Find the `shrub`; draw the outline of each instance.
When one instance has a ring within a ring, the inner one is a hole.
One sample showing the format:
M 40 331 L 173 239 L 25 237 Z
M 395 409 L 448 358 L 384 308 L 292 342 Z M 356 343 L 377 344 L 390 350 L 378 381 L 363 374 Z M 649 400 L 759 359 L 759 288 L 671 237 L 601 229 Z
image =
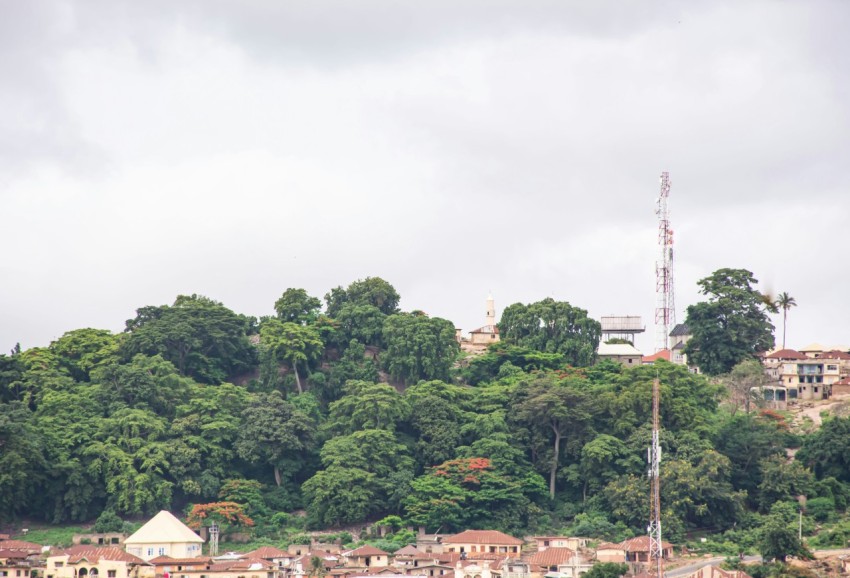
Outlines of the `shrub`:
M 124 522 L 113 510 L 104 510 L 96 520 L 94 528 L 96 533 L 102 533 L 121 532 L 124 526 Z

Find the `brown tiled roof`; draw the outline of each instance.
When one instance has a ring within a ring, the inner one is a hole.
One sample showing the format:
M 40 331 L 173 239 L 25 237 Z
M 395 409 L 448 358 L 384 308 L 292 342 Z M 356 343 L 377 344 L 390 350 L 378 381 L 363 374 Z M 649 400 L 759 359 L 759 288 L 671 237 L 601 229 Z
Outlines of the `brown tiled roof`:
M 0 549 L 0 559 L 25 559 L 29 556 L 34 555 L 31 552 L 22 550 L 10 550 Z
M 481 544 L 504 545 L 513 545 L 520 546 L 524 544 L 523 540 L 518 539 L 498 531 L 492 530 L 468 530 L 448 537 L 443 540 L 443 544 Z
M 834 350 L 833 351 L 825 352 L 817 359 L 833 359 L 850 360 L 850 354 L 842 351 Z
M 572 549 L 564 547 L 550 547 L 542 551 L 537 552 L 529 558 L 528 562 L 535 565 L 547 567 L 560 565 L 570 560 L 576 554 Z
M 642 363 L 649 363 L 661 359 L 668 361 L 671 361 L 671 353 L 669 349 L 663 349 L 653 354 L 642 357 Z
M 414 557 L 423 553 L 412 545 L 407 545 L 394 553 L 394 557 Z
M 648 536 L 640 536 L 624 541 L 620 545 L 626 552 L 648 552 L 650 549 Z M 665 549 L 672 548 L 672 544 L 662 541 L 662 547 Z
M 266 559 L 289 557 L 293 557 L 288 552 L 272 546 L 263 546 L 247 554 L 248 557 L 252 557 Z
M 4 540 L 0 542 L 0 550 L 16 550 L 31 551 L 34 553 L 40 553 L 42 550 L 42 545 L 24 541 L 14 540 Z
M 781 349 L 770 354 L 765 357 L 767 359 L 808 359 L 805 355 L 795 350 L 791 349 Z
M 345 553 L 344 555 L 348 557 L 380 556 L 388 556 L 388 553 L 373 546 L 369 545 L 365 545 Z
M 199 565 L 203 565 L 211 562 L 211 558 L 206 556 L 202 556 L 191 558 L 174 558 L 164 555 L 149 560 L 149 563 L 155 565 L 163 565 L 184 564 L 189 565 L 194 564 Z
M 623 548 L 622 544 L 617 544 L 609 542 L 603 542 L 598 544 L 596 548 L 597 550 L 602 549 L 607 549 L 622 550 Z
M 832 384 L 833 385 L 850 385 L 850 377 L 847 377 L 843 379 Z
M 122 561 L 129 564 L 146 565 L 149 564 L 138 557 L 128 553 L 121 549 L 116 547 L 96 547 L 88 545 L 79 545 L 57 552 L 56 555 L 69 555 L 68 563 L 74 564 L 80 561 L 85 560 L 92 563 L 96 563 L 101 560 Z

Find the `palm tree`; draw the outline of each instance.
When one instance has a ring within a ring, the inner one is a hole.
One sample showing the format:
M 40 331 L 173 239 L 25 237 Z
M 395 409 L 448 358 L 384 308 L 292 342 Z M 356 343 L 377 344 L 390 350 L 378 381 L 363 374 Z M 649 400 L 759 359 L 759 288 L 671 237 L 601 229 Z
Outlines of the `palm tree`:
M 796 300 L 786 292 L 779 294 L 776 303 L 777 307 L 783 311 L 783 335 L 782 348 L 785 348 L 787 313 L 790 308 L 797 306 Z

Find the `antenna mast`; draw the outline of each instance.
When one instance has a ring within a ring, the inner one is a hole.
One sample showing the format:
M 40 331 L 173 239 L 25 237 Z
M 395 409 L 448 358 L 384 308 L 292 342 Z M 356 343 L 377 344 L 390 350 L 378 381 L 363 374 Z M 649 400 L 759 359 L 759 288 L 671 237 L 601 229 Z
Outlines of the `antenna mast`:
M 661 451 L 659 435 L 660 425 L 659 413 L 660 399 L 660 382 L 657 377 L 653 382 L 652 390 L 653 396 L 653 405 L 652 416 L 653 424 L 651 445 L 648 449 L 648 453 L 651 505 L 650 520 L 648 528 L 650 554 L 649 559 L 650 565 L 649 574 L 659 578 L 663 578 L 664 574 L 663 549 L 661 519 L 660 488 L 660 471 Z
M 657 300 L 655 313 L 656 333 L 656 352 L 668 348 L 668 340 L 671 326 L 675 325 L 675 313 L 673 271 L 673 231 L 670 225 L 669 209 L 667 204 L 670 188 L 669 173 L 665 171 L 661 175 L 661 182 L 660 195 L 656 204 L 656 214 L 658 218 L 658 234 L 659 256 L 656 266 L 656 296 Z

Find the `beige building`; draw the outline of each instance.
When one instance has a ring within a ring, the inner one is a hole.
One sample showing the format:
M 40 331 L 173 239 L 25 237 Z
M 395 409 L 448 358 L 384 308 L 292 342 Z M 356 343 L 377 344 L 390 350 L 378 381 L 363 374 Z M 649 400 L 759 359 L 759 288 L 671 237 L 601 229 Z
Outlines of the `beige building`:
M 80 545 L 64 550 L 48 557 L 44 571 L 46 578 L 152 578 L 154 574 L 153 567 L 145 561 L 116 547 L 97 547 L 85 545 Z
M 469 338 L 464 338 L 460 328 L 456 328 L 456 338 L 462 350 L 473 353 L 483 353 L 489 345 L 500 341 L 499 330 L 496 321 L 496 316 L 494 300 L 492 295 L 488 295 L 486 302 L 485 325 L 469 332 Z
M 606 359 L 614 361 L 628 367 L 642 366 L 643 354 L 631 344 L 624 344 L 620 343 L 616 344 L 600 343 L 597 352 L 597 360 L 601 361 Z
M 626 559 L 626 553 L 624 547 L 620 544 L 616 544 L 607 542 L 603 542 L 598 545 L 596 549 L 595 558 L 598 562 L 625 563 Z
M 136 532 L 126 539 L 124 543 L 126 551 L 147 561 L 162 556 L 167 556 L 180 559 L 199 557 L 202 553 L 203 539 L 194 532 L 169 512 L 162 510 Z
M 592 562 L 584 559 L 572 548 L 554 546 L 538 552 L 531 556 L 528 561 L 539 576 L 545 576 L 561 578 L 575 578 L 588 572 L 592 566 Z
M 471 555 L 477 553 L 505 554 L 506 556 L 516 558 L 520 556 L 523 541 L 498 531 L 492 530 L 469 530 L 447 537 L 442 541 L 445 552 Z
M 368 544 L 342 554 L 345 565 L 349 567 L 364 568 L 387 567 L 389 564 L 389 553 Z
M 582 548 L 586 548 L 589 541 L 589 538 L 576 537 L 554 536 L 537 536 L 533 538 L 536 542 L 538 551 L 543 551 L 550 547 L 569 548 L 576 551 Z

